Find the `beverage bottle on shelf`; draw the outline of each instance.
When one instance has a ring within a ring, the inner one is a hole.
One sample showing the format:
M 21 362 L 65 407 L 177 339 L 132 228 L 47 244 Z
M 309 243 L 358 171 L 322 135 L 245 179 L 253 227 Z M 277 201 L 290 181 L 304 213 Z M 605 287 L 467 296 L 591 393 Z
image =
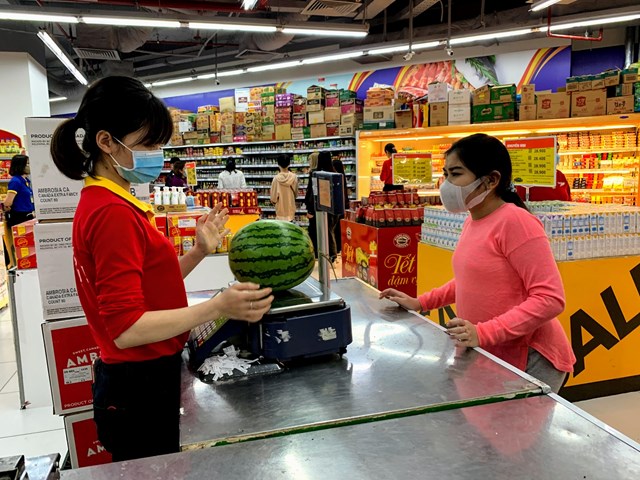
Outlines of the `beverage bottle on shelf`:
M 154 186 L 154 194 L 153 201 L 154 205 L 162 205 L 162 187 L 158 186 Z

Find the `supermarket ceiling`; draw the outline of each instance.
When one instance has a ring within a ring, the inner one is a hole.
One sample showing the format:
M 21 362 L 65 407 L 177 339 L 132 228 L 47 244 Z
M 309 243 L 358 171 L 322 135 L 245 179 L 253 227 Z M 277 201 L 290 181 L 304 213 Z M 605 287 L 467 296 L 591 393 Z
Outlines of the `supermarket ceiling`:
M 391 46 L 439 40 L 438 48 L 445 48 L 448 38 L 546 24 L 547 9 L 531 12 L 531 0 L 413 0 L 413 7 L 409 0 L 204 0 L 182 1 L 147 0 L 0 0 L 0 31 L 34 36 L 44 28 L 80 69 L 89 81 L 110 74 L 132 75 L 151 83 L 183 76 L 235 71 L 267 64 L 364 50 L 366 54 L 353 60 L 366 64 L 386 61 L 404 51 L 369 54 L 369 50 Z M 562 0 L 553 7 L 553 21 L 572 20 L 603 12 L 640 13 L 638 0 Z M 45 58 L 52 95 L 64 95 L 79 85 L 60 60 L 47 49 Z M 174 21 L 177 25 L 164 27 L 99 25 L 88 21 L 89 17 L 127 18 Z M 206 23 L 227 26 L 233 24 L 271 26 L 272 32 L 213 29 Z M 46 15 L 41 21 L 2 20 L 3 12 L 23 12 Z M 69 14 L 74 22 L 61 23 L 48 20 L 55 14 Z M 366 37 L 339 36 L 335 33 L 350 30 L 367 31 Z M 510 39 L 479 40 L 485 45 Z M 451 29 L 447 28 L 449 3 L 451 7 Z M 629 24 L 640 25 L 640 15 Z M 197 23 L 206 24 L 201 28 L 196 28 Z M 584 34 L 583 28 L 577 32 L 565 32 Z M 546 30 L 536 35 L 544 37 Z

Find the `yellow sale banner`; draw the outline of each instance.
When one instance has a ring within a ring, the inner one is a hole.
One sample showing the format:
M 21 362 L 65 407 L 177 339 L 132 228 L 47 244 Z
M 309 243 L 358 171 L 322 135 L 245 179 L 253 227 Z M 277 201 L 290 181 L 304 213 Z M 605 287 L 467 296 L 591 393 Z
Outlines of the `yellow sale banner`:
M 398 185 L 413 185 L 418 186 L 433 183 L 432 170 L 432 161 L 430 153 L 403 153 L 401 154 L 394 154 L 392 158 L 393 184 Z
M 197 177 L 196 162 L 186 162 L 184 168 L 185 174 L 187 178 L 187 185 L 192 186 L 197 186 Z
M 505 145 L 509 151 L 511 158 L 513 170 L 513 183 L 517 185 L 530 186 L 541 186 L 556 187 L 556 169 L 555 165 L 556 137 L 537 137 L 509 140 L 505 140 Z

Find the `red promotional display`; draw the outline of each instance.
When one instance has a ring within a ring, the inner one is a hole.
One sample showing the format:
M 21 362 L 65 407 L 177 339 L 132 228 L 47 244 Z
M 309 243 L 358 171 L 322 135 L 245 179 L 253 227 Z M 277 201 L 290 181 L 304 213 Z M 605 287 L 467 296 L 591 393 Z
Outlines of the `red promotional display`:
M 88 411 L 66 416 L 65 417 L 65 428 L 72 468 L 79 468 L 111 463 L 112 459 L 110 453 L 108 453 L 98 439 L 96 426 L 93 420 L 93 411 Z
M 414 226 L 378 228 L 345 220 L 341 220 L 342 239 L 342 277 L 357 277 L 378 289 L 394 288 L 413 296 L 417 296 L 417 247 L 420 236 L 420 226 Z
M 55 414 L 63 414 L 90 409 L 92 404 L 92 393 L 91 386 L 93 378 L 92 371 L 92 362 L 99 356 L 98 347 L 94 341 L 85 318 L 77 318 L 44 323 L 42 326 Z

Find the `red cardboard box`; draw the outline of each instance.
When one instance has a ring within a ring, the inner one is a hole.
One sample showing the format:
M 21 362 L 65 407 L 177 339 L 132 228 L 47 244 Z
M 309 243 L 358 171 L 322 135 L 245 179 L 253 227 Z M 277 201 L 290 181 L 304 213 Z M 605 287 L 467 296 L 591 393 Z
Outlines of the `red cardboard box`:
M 92 367 L 93 361 L 99 357 L 99 349 L 91 334 L 86 318 L 74 318 L 76 319 L 59 320 L 52 322 L 45 322 L 42 326 L 48 370 L 53 401 L 54 413 L 59 415 L 91 409 L 92 404 L 92 388 L 93 376 Z
M 196 235 L 197 220 L 202 216 L 202 212 L 196 213 L 167 213 L 167 220 L 168 236 L 173 237 L 191 237 Z
M 93 410 L 88 411 L 65 416 L 64 420 L 71 464 L 72 468 L 80 468 L 104 464 L 112 462 L 111 454 L 107 452 L 98 439 L 97 432 L 97 428 L 93 419 Z
M 17 260 L 25 258 L 36 255 L 36 247 L 34 246 L 24 246 L 22 247 L 16 247 L 14 248 L 16 257 Z
M 155 214 L 154 219 L 156 225 L 156 229 L 165 236 L 167 236 L 168 232 L 167 227 L 167 215 L 165 214 Z
M 18 247 L 29 246 L 35 246 L 34 233 L 33 235 L 34 227 L 38 220 L 32 219 L 12 227 L 12 233 L 14 244 L 14 246 Z
M 18 260 L 17 261 L 17 269 L 20 270 L 32 269 L 37 268 L 37 258 L 35 254 Z

